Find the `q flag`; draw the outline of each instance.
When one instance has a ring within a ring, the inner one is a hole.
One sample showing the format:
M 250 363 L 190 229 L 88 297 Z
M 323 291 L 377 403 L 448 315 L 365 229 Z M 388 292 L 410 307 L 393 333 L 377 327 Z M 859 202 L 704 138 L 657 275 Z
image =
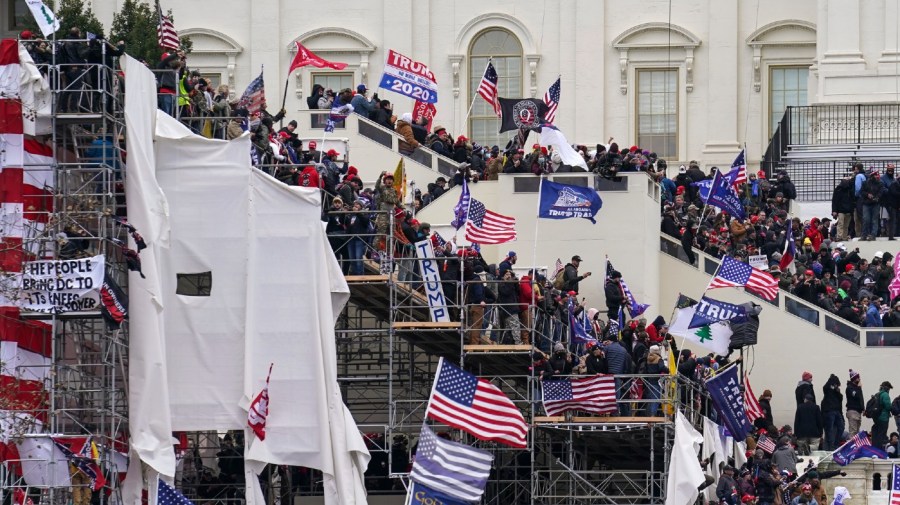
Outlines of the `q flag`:
M 434 75 L 425 64 L 413 60 L 393 50 L 389 50 L 388 56 L 379 87 L 387 89 L 425 103 L 438 103 L 438 97 L 436 80 Z
M 738 194 L 734 191 L 733 184 L 734 178 L 723 175 L 720 171 L 716 171 L 711 187 L 710 191 L 705 203 L 717 207 L 726 212 L 742 220 L 746 217 L 744 209 Z
M 540 204 L 538 217 L 552 219 L 585 218 L 596 224 L 595 216 L 602 206 L 602 201 L 596 191 L 591 188 L 557 183 L 545 180 L 541 185 L 540 194 Z
M 507 131 L 521 129 L 529 130 L 541 127 L 544 118 L 548 110 L 547 106 L 542 100 L 536 99 L 520 99 L 498 98 L 501 109 L 501 120 L 500 133 Z
M 746 308 L 733 304 L 716 300 L 703 296 L 697 305 L 696 309 L 688 328 L 696 328 L 722 321 L 729 321 L 733 323 L 745 322 L 748 318 Z
M 745 440 L 750 430 L 750 425 L 745 410 L 743 396 L 738 378 L 738 366 L 732 366 L 720 372 L 705 382 L 710 398 L 724 425 L 735 440 Z

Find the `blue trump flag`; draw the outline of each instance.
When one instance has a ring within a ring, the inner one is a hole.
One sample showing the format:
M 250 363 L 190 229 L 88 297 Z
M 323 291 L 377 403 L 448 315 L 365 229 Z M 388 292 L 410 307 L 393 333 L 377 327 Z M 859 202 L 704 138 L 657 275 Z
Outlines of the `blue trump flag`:
M 746 308 L 741 306 L 712 299 L 704 295 L 698 303 L 694 314 L 687 328 L 696 328 L 722 321 L 729 321 L 733 323 L 745 322 L 748 318 Z
M 471 195 L 465 178 L 463 178 L 462 189 L 459 199 L 454 209 L 454 218 L 451 222 L 451 225 L 458 230 L 463 226 L 468 218 L 468 213 L 471 201 Z
M 697 187 L 701 200 L 705 202 L 709 197 L 709 193 L 714 179 L 705 179 L 698 182 L 692 182 L 691 185 Z M 732 186 L 736 180 L 737 176 L 736 172 L 732 171 L 722 177 L 727 179 Z
M 705 383 L 714 407 L 723 423 L 735 440 L 745 440 L 750 430 L 750 424 L 745 411 L 744 398 L 738 376 L 737 366 L 731 366 L 708 379 Z
M 839 466 L 845 466 L 856 459 L 863 458 L 868 458 L 887 459 L 888 456 L 886 452 L 871 445 L 871 442 L 866 431 L 861 431 L 836 450 L 833 454 L 833 459 Z
M 745 219 L 745 211 L 739 196 L 733 188 L 734 176 L 725 176 L 720 171 L 716 171 L 709 193 L 705 201 L 706 204 L 714 206 L 740 219 Z
M 570 301 L 568 307 L 569 320 L 572 331 L 572 341 L 577 344 L 586 344 L 590 343 L 597 344 L 600 342 L 590 334 L 591 330 L 589 320 L 583 312 L 581 319 L 574 316 L 574 303 Z
M 435 505 L 439 504 L 446 505 L 471 505 L 471 502 L 464 501 L 449 497 L 434 490 L 422 484 L 411 481 L 405 505 Z
M 540 204 L 538 217 L 552 219 L 585 218 L 596 224 L 595 216 L 602 206 L 602 201 L 596 191 L 591 188 L 557 183 L 549 181 L 542 181 L 540 193 Z

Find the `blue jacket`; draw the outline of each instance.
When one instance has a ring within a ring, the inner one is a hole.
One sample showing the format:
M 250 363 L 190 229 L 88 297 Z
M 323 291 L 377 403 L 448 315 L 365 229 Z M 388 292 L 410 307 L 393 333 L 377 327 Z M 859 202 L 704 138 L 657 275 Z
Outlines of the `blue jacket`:
M 618 342 L 611 342 L 603 348 L 608 364 L 610 374 L 626 374 L 631 372 L 632 366 L 632 360 L 628 351 Z
M 883 323 L 878 309 L 874 303 L 869 305 L 869 306 L 866 312 L 866 327 L 883 327 Z
M 365 96 L 361 94 L 355 94 L 350 103 L 353 107 L 355 112 L 367 118 L 369 118 L 370 113 L 375 109 L 375 99 L 367 100 Z

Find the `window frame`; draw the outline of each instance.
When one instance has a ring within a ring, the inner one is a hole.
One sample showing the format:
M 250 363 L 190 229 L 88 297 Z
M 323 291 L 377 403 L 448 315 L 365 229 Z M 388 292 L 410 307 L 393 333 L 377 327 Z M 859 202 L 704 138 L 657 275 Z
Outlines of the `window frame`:
M 346 86 L 355 91 L 354 78 L 355 76 L 353 72 L 339 71 L 318 71 L 310 72 L 310 86 L 309 88 L 311 91 L 316 83 L 316 78 L 320 76 L 327 77 L 336 77 L 340 78 L 347 77 L 350 81 L 350 86 Z M 337 88 L 339 89 L 332 88 L 336 95 L 344 88 Z M 329 86 L 325 86 L 326 90 Z
M 767 65 L 766 86 L 766 113 L 765 118 L 766 138 L 771 142 L 772 137 L 777 126 L 773 125 L 773 99 L 774 95 L 773 90 L 773 75 L 776 70 L 795 69 L 802 70 L 806 70 L 806 81 L 800 81 L 798 89 L 804 89 L 806 93 L 806 105 L 809 105 L 809 90 L 808 86 L 811 64 L 783 62 L 778 62 Z M 776 119 L 780 121 L 781 117 Z M 782 110 L 782 117 L 784 112 Z
M 510 30 L 501 26 L 493 26 L 480 31 L 470 39 L 466 54 L 468 70 L 468 80 L 467 85 L 469 102 L 471 106 L 471 111 L 464 126 L 466 132 L 466 136 L 478 142 L 484 142 L 486 146 L 494 143 L 493 139 L 489 142 L 483 138 L 475 138 L 474 131 L 474 122 L 478 120 L 482 121 L 494 119 L 500 120 L 493 115 L 475 115 L 474 101 L 481 97 L 477 92 L 478 86 L 483 77 L 486 64 L 477 69 L 473 67 L 473 60 L 487 58 L 495 61 L 499 58 L 519 58 L 521 67 L 519 74 L 521 95 L 525 97 L 525 67 L 526 55 L 521 39 Z M 493 31 L 503 32 L 517 42 L 520 52 L 516 54 L 494 54 L 490 55 L 478 54 L 473 54 L 473 48 L 480 38 Z M 499 145 L 503 146 L 516 132 L 505 132 L 497 137 Z M 505 79 L 509 80 L 513 78 L 503 78 L 498 68 L 498 76 L 501 80 Z M 498 95 L 501 95 L 500 88 L 498 81 Z
M 640 108 L 640 82 L 642 73 L 661 72 L 670 72 L 674 74 L 675 80 L 674 88 L 671 93 L 675 99 L 675 126 L 674 139 L 673 143 L 675 151 L 674 153 L 656 153 L 662 158 L 673 160 L 678 160 L 681 148 L 681 132 L 682 128 L 681 119 L 681 73 L 679 67 L 653 66 L 636 66 L 633 70 L 633 93 L 634 99 L 633 106 L 634 116 L 633 132 L 636 145 L 644 148 L 641 141 L 640 124 L 641 113 Z

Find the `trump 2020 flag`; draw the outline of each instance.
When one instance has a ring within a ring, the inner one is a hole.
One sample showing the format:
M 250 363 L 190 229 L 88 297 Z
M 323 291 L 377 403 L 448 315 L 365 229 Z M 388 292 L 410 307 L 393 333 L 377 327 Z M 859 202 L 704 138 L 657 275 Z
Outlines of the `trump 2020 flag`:
M 695 328 L 723 321 L 728 321 L 734 323 L 746 322 L 747 318 L 747 312 L 745 307 L 712 299 L 708 297 L 703 296 L 697 305 L 694 315 L 688 327 Z
M 734 191 L 733 184 L 734 178 L 725 176 L 719 171 L 717 171 L 713 179 L 710 191 L 705 203 L 717 207 L 726 212 L 742 220 L 745 219 L 745 211 L 738 194 Z
M 455 499 L 472 502 L 479 501 L 483 495 L 493 462 L 493 454 L 471 446 L 458 443 L 438 437 L 427 425 L 423 425 L 410 476 L 412 481 L 428 486 L 439 493 Z
M 713 179 L 705 179 L 698 182 L 692 182 L 691 185 L 697 187 L 701 201 L 706 201 L 709 196 L 710 188 L 712 187 Z M 736 183 L 733 182 L 736 181 L 737 173 L 733 171 L 724 175 L 724 176 L 732 186 Z
M 458 201 L 454 209 L 454 218 L 451 224 L 457 230 L 461 228 L 465 223 L 467 221 L 469 208 L 471 200 L 470 190 L 464 177 L 462 185 L 462 190 Z
M 269 382 L 273 364 L 270 364 L 269 370 L 264 387 L 251 404 L 248 413 L 248 425 L 260 440 L 265 440 L 265 435 L 266 421 L 268 414 L 268 409 L 269 395 L 268 397 Z
M 552 219 L 585 218 L 596 224 L 595 216 L 602 206 L 602 201 L 596 191 L 591 188 L 558 183 L 542 180 L 540 192 L 540 203 L 538 217 Z
M 723 371 L 719 371 L 716 375 L 709 379 L 705 383 L 711 399 L 720 419 L 735 440 L 744 440 L 750 431 L 750 424 L 745 411 L 743 396 L 739 382 L 737 366 L 731 366 Z

